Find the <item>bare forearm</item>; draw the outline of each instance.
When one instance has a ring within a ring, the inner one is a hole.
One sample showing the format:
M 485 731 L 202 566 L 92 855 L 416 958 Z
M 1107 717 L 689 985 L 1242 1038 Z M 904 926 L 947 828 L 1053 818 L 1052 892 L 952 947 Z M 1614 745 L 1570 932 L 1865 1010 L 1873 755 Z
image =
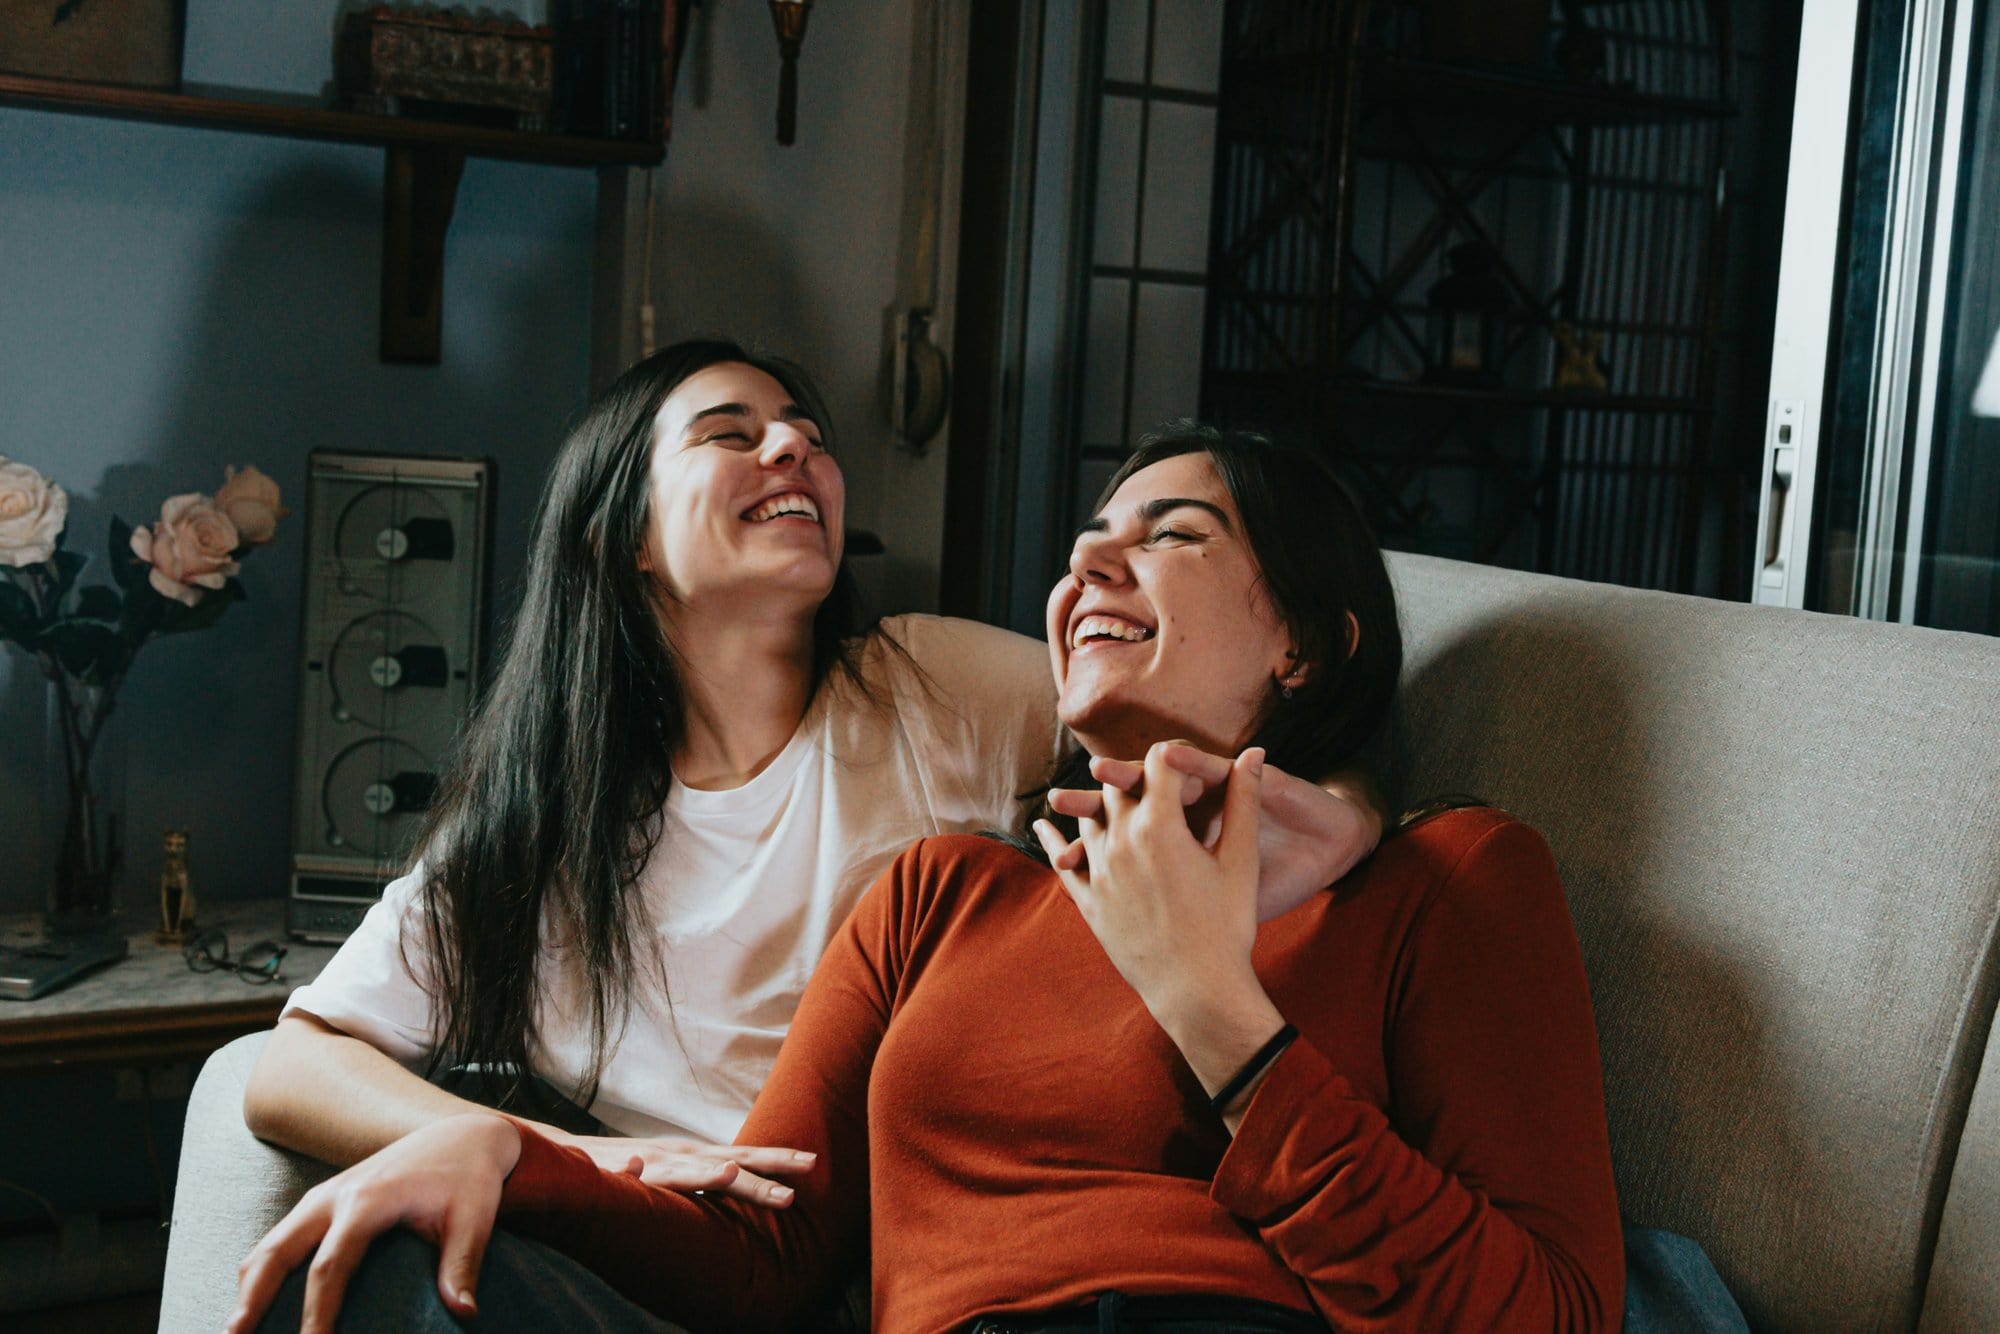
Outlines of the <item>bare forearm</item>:
M 368 1043 L 345 1034 L 309 1016 L 295 1014 L 279 1022 L 246 1083 L 244 1106 L 245 1122 L 256 1136 L 342 1167 L 355 1163 L 419 1128 L 474 1109 L 471 1103 L 435 1087 Z
M 1192 991 L 1165 1001 L 1153 1012 L 1211 1098 L 1238 1075 L 1283 1026 L 1286 1021 L 1251 974 L 1234 985 Z M 1260 1071 L 1220 1109 L 1224 1124 L 1233 1136 L 1264 1073 Z

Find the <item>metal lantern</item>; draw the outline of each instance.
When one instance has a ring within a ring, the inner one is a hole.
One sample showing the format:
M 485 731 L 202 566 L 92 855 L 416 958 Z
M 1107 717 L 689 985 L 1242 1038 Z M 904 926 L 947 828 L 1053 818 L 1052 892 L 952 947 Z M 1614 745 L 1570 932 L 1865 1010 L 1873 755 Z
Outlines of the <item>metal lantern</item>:
M 1447 274 L 1431 287 L 1427 295 L 1431 330 L 1431 379 L 1442 382 L 1497 387 L 1512 307 L 1507 290 L 1495 269 L 1495 257 L 1485 244 L 1467 241 L 1446 252 Z

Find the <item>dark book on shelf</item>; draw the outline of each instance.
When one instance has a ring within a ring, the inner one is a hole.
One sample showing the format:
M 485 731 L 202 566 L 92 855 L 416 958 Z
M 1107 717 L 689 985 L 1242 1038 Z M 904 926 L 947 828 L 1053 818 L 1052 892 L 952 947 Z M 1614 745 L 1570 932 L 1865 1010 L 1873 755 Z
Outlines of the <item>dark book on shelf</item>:
M 612 0 L 613 15 L 606 84 L 609 94 L 606 111 L 607 134 L 617 139 L 645 139 L 654 133 L 660 58 L 661 12 L 658 0 Z
M 554 121 L 560 132 L 585 136 L 601 136 L 609 133 L 604 117 L 608 0 L 551 0 L 550 20 L 554 35 Z
M 663 0 L 552 0 L 551 19 L 556 41 L 556 115 L 558 125 L 571 134 L 633 140 L 658 140 L 665 130 L 666 71 L 672 37 L 679 27 L 667 24 L 668 9 Z M 677 4 L 673 11 L 678 18 L 685 10 Z

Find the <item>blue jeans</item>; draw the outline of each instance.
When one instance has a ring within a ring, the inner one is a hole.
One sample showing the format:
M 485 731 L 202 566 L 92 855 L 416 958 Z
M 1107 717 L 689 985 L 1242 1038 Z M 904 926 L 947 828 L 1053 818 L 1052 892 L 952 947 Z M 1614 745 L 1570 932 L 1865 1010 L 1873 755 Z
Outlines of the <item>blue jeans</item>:
M 1698 1242 L 1666 1231 L 1628 1226 L 1625 1230 L 1627 1272 L 1623 1328 L 1630 1334 L 1748 1334 L 1748 1323 Z
M 545 1246 L 500 1229 L 494 1233 L 484 1259 L 477 1297 L 483 1316 L 462 1325 L 444 1306 L 435 1286 L 439 1252 L 431 1244 L 400 1228 L 378 1237 L 349 1284 L 337 1328 L 347 1331 L 399 1330 L 414 1334 L 458 1334 L 462 1330 L 561 1330 L 587 1334 L 663 1334 L 674 1328 L 626 1299 L 581 1264 Z M 1690 1239 L 1655 1229 L 1628 1227 L 1625 1231 L 1627 1270 L 1624 1323 L 1627 1334 L 1748 1334 L 1747 1322 L 1699 1245 Z M 260 1327 L 260 1334 L 276 1334 L 298 1330 L 306 1273 L 302 1266 L 287 1279 Z
M 336 1327 L 339 1331 L 399 1331 L 405 1334 L 451 1334 L 481 1330 L 562 1331 L 569 1334 L 664 1334 L 673 1327 L 627 1300 L 581 1264 L 545 1246 L 500 1229 L 495 1231 L 485 1255 L 475 1295 L 482 1315 L 462 1323 L 445 1307 L 437 1289 L 438 1249 L 413 1233 L 398 1227 L 377 1238 L 348 1284 Z M 303 1265 L 288 1277 L 259 1327 L 259 1334 L 297 1331 L 301 1320 L 306 1271 Z

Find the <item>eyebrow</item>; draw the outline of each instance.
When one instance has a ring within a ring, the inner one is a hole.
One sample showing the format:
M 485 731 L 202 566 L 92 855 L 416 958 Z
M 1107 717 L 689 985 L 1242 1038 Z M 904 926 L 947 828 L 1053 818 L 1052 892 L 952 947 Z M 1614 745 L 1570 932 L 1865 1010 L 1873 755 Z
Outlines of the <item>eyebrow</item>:
M 1233 526 L 1226 512 L 1218 506 L 1210 502 L 1190 497 L 1164 497 L 1142 503 L 1137 510 L 1138 517 L 1149 524 L 1180 508 L 1194 508 L 1205 512 L 1217 521 L 1225 532 L 1233 533 Z M 1110 522 L 1101 514 L 1079 526 L 1076 536 L 1108 531 Z
M 751 415 L 751 409 L 743 403 L 732 402 L 715 405 L 696 413 L 689 419 L 689 429 L 704 419 L 713 416 L 745 417 Z M 796 404 L 787 402 L 779 410 L 777 419 L 789 422 L 805 422 L 819 429 L 819 423 L 807 412 Z

